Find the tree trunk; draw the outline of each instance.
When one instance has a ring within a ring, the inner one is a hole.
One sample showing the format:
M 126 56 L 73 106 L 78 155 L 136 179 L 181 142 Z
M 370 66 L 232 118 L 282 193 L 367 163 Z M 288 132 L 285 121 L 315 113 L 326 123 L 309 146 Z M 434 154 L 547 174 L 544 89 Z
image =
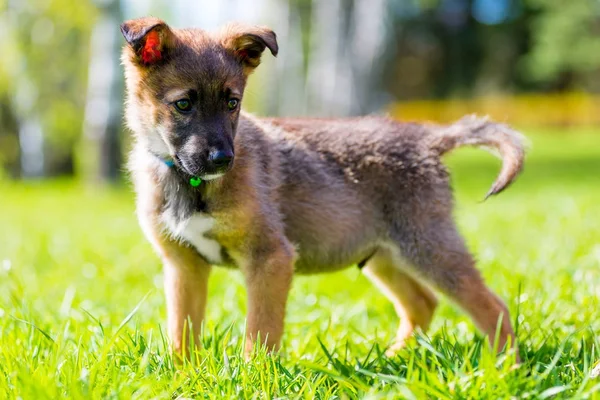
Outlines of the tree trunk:
M 122 19 L 120 0 L 108 0 L 100 3 L 101 14 L 92 32 L 88 83 L 87 102 L 85 111 L 84 134 L 87 150 L 84 151 L 84 174 L 89 178 L 94 178 L 110 182 L 118 181 L 120 175 L 122 159 L 120 134 L 122 126 L 122 74 L 119 64 L 121 44 L 119 26 Z

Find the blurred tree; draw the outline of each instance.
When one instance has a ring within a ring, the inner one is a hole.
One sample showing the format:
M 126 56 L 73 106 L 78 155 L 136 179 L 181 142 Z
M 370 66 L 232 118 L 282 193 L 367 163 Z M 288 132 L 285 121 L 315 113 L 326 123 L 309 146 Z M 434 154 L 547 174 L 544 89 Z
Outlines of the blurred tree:
M 544 83 L 548 89 L 580 89 L 585 87 L 592 88 L 596 91 L 600 91 L 600 8 L 600 0 L 590 0 L 564 1 L 558 0 L 525 0 L 526 4 L 536 11 L 530 22 L 531 40 L 531 51 L 523 56 L 522 68 L 527 77 L 534 81 Z
M 9 87 L 10 87 L 10 72 L 8 66 L 8 62 L 14 59 L 14 48 L 12 48 L 7 40 L 10 34 L 8 27 L 8 20 L 6 12 L 7 4 L 7 0 L 0 0 L 0 37 L 5 39 L 0 41 L 0 52 L 3 56 L 4 62 L 0 62 L 0 178 L 3 170 L 7 171 L 11 177 L 15 178 L 20 176 L 20 148 L 18 132 L 18 124 L 11 103 Z
M 280 115 L 294 115 L 305 114 L 323 116 L 364 114 L 380 109 L 385 102 L 378 96 L 379 92 L 374 90 L 378 76 L 383 68 L 381 57 L 389 30 L 384 27 L 390 22 L 386 11 L 390 2 L 386 0 L 290 0 L 281 2 L 286 6 L 276 7 L 278 17 L 274 22 L 283 57 L 276 62 L 275 79 L 269 89 L 273 92 L 268 101 L 268 112 Z
M 21 173 L 18 130 L 18 124 L 10 106 L 10 101 L 5 92 L 0 94 L 0 176 L 1 178 L 3 169 L 8 172 L 11 177 L 15 178 L 19 177 Z
M 109 181 L 116 181 L 120 176 L 120 169 L 122 160 L 121 147 L 123 88 L 123 74 L 119 65 L 120 52 L 122 47 L 122 39 L 119 28 L 122 21 L 121 5 L 119 0 L 94 0 L 99 7 L 100 15 L 92 31 L 88 79 L 88 88 L 85 112 L 84 135 L 84 142 L 90 145 L 84 147 L 85 159 L 84 172 L 89 177 L 94 176 Z
M 600 0 L 580 0 L 569 2 L 558 0 L 407 0 L 403 1 L 391 1 L 394 21 L 392 39 L 386 49 L 394 55 L 388 59 L 380 88 L 399 99 L 465 97 L 497 93 L 536 91 L 579 90 L 600 91 Z
M 5 56 L 1 70 L 9 84 L 0 86 L 0 91 L 11 100 L 6 104 L 19 123 L 19 137 L 21 153 L 30 158 L 22 162 L 26 175 L 40 175 L 72 174 L 74 169 L 74 147 L 81 133 L 83 105 L 85 101 L 84 83 L 86 78 L 87 50 L 89 33 L 96 14 L 95 8 L 88 1 L 54 0 L 5 0 L 0 2 L 0 11 L 6 35 L 0 35 L 0 45 Z M 3 117 L 2 125 L 6 125 Z

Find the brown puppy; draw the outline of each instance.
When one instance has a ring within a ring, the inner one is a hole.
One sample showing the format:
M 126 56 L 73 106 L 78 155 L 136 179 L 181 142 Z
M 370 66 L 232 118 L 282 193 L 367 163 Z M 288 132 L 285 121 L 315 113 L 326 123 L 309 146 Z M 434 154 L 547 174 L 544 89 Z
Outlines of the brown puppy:
M 453 202 L 446 169 L 440 159 L 445 152 L 460 146 L 484 146 L 497 150 L 503 158 L 503 169 L 487 196 L 501 192 L 521 171 L 524 154 L 521 136 L 505 126 L 469 116 L 447 127 L 400 123 L 387 118 L 371 117 L 332 120 L 310 119 L 259 119 L 239 111 L 248 75 L 259 65 L 261 54 L 267 47 L 274 56 L 278 50 L 275 34 L 267 28 L 231 25 L 214 35 L 198 29 L 173 29 L 154 17 L 124 22 L 121 29 L 128 43 L 123 53 L 127 86 L 127 121 L 136 138 L 129 164 L 137 193 L 137 212 L 142 229 L 164 262 L 169 331 L 175 350 L 185 352 L 183 339 L 189 331 L 197 333 L 204 316 L 208 278 L 212 264 L 239 268 L 245 276 L 248 292 L 247 355 L 257 341 L 272 349 L 278 349 L 283 330 L 286 303 L 293 273 L 305 274 L 336 270 L 357 264 L 395 305 L 401 321 L 391 353 L 401 347 L 416 327 L 427 329 L 438 301 L 430 286 L 442 292 L 468 312 L 483 332 L 493 339 L 499 325 L 499 346 L 515 339 L 505 304 L 486 287 L 452 219 Z

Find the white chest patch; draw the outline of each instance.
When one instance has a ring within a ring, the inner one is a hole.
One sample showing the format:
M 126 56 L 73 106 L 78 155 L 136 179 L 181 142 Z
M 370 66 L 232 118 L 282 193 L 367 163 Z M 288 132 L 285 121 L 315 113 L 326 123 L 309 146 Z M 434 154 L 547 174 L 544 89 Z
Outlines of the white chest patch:
M 221 254 L 221 245 L 215 240 L 205 236 L 213 227 L 215 223 L 214 218 L 200 213 L 196 213 L 186 220 L 177 222 L 173 217 L 163 214 L 163 221 L 173 235 L 177 238 L 181 239 L 194 246 L 199 253 L 207 260 L 211 263 L 219 264 L 223 262 Z

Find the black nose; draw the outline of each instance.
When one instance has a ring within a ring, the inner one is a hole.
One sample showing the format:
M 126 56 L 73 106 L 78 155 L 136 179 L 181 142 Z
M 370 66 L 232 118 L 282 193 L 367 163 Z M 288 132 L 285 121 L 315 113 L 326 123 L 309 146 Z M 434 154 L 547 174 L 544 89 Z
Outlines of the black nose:
M 213 167 L 218 170 L 223 170 L 229 167 L 233 160 L 234 156 L 233 152 L 229 150 L 220 150 L 211 152 L 209 156 L 209 160 Z

